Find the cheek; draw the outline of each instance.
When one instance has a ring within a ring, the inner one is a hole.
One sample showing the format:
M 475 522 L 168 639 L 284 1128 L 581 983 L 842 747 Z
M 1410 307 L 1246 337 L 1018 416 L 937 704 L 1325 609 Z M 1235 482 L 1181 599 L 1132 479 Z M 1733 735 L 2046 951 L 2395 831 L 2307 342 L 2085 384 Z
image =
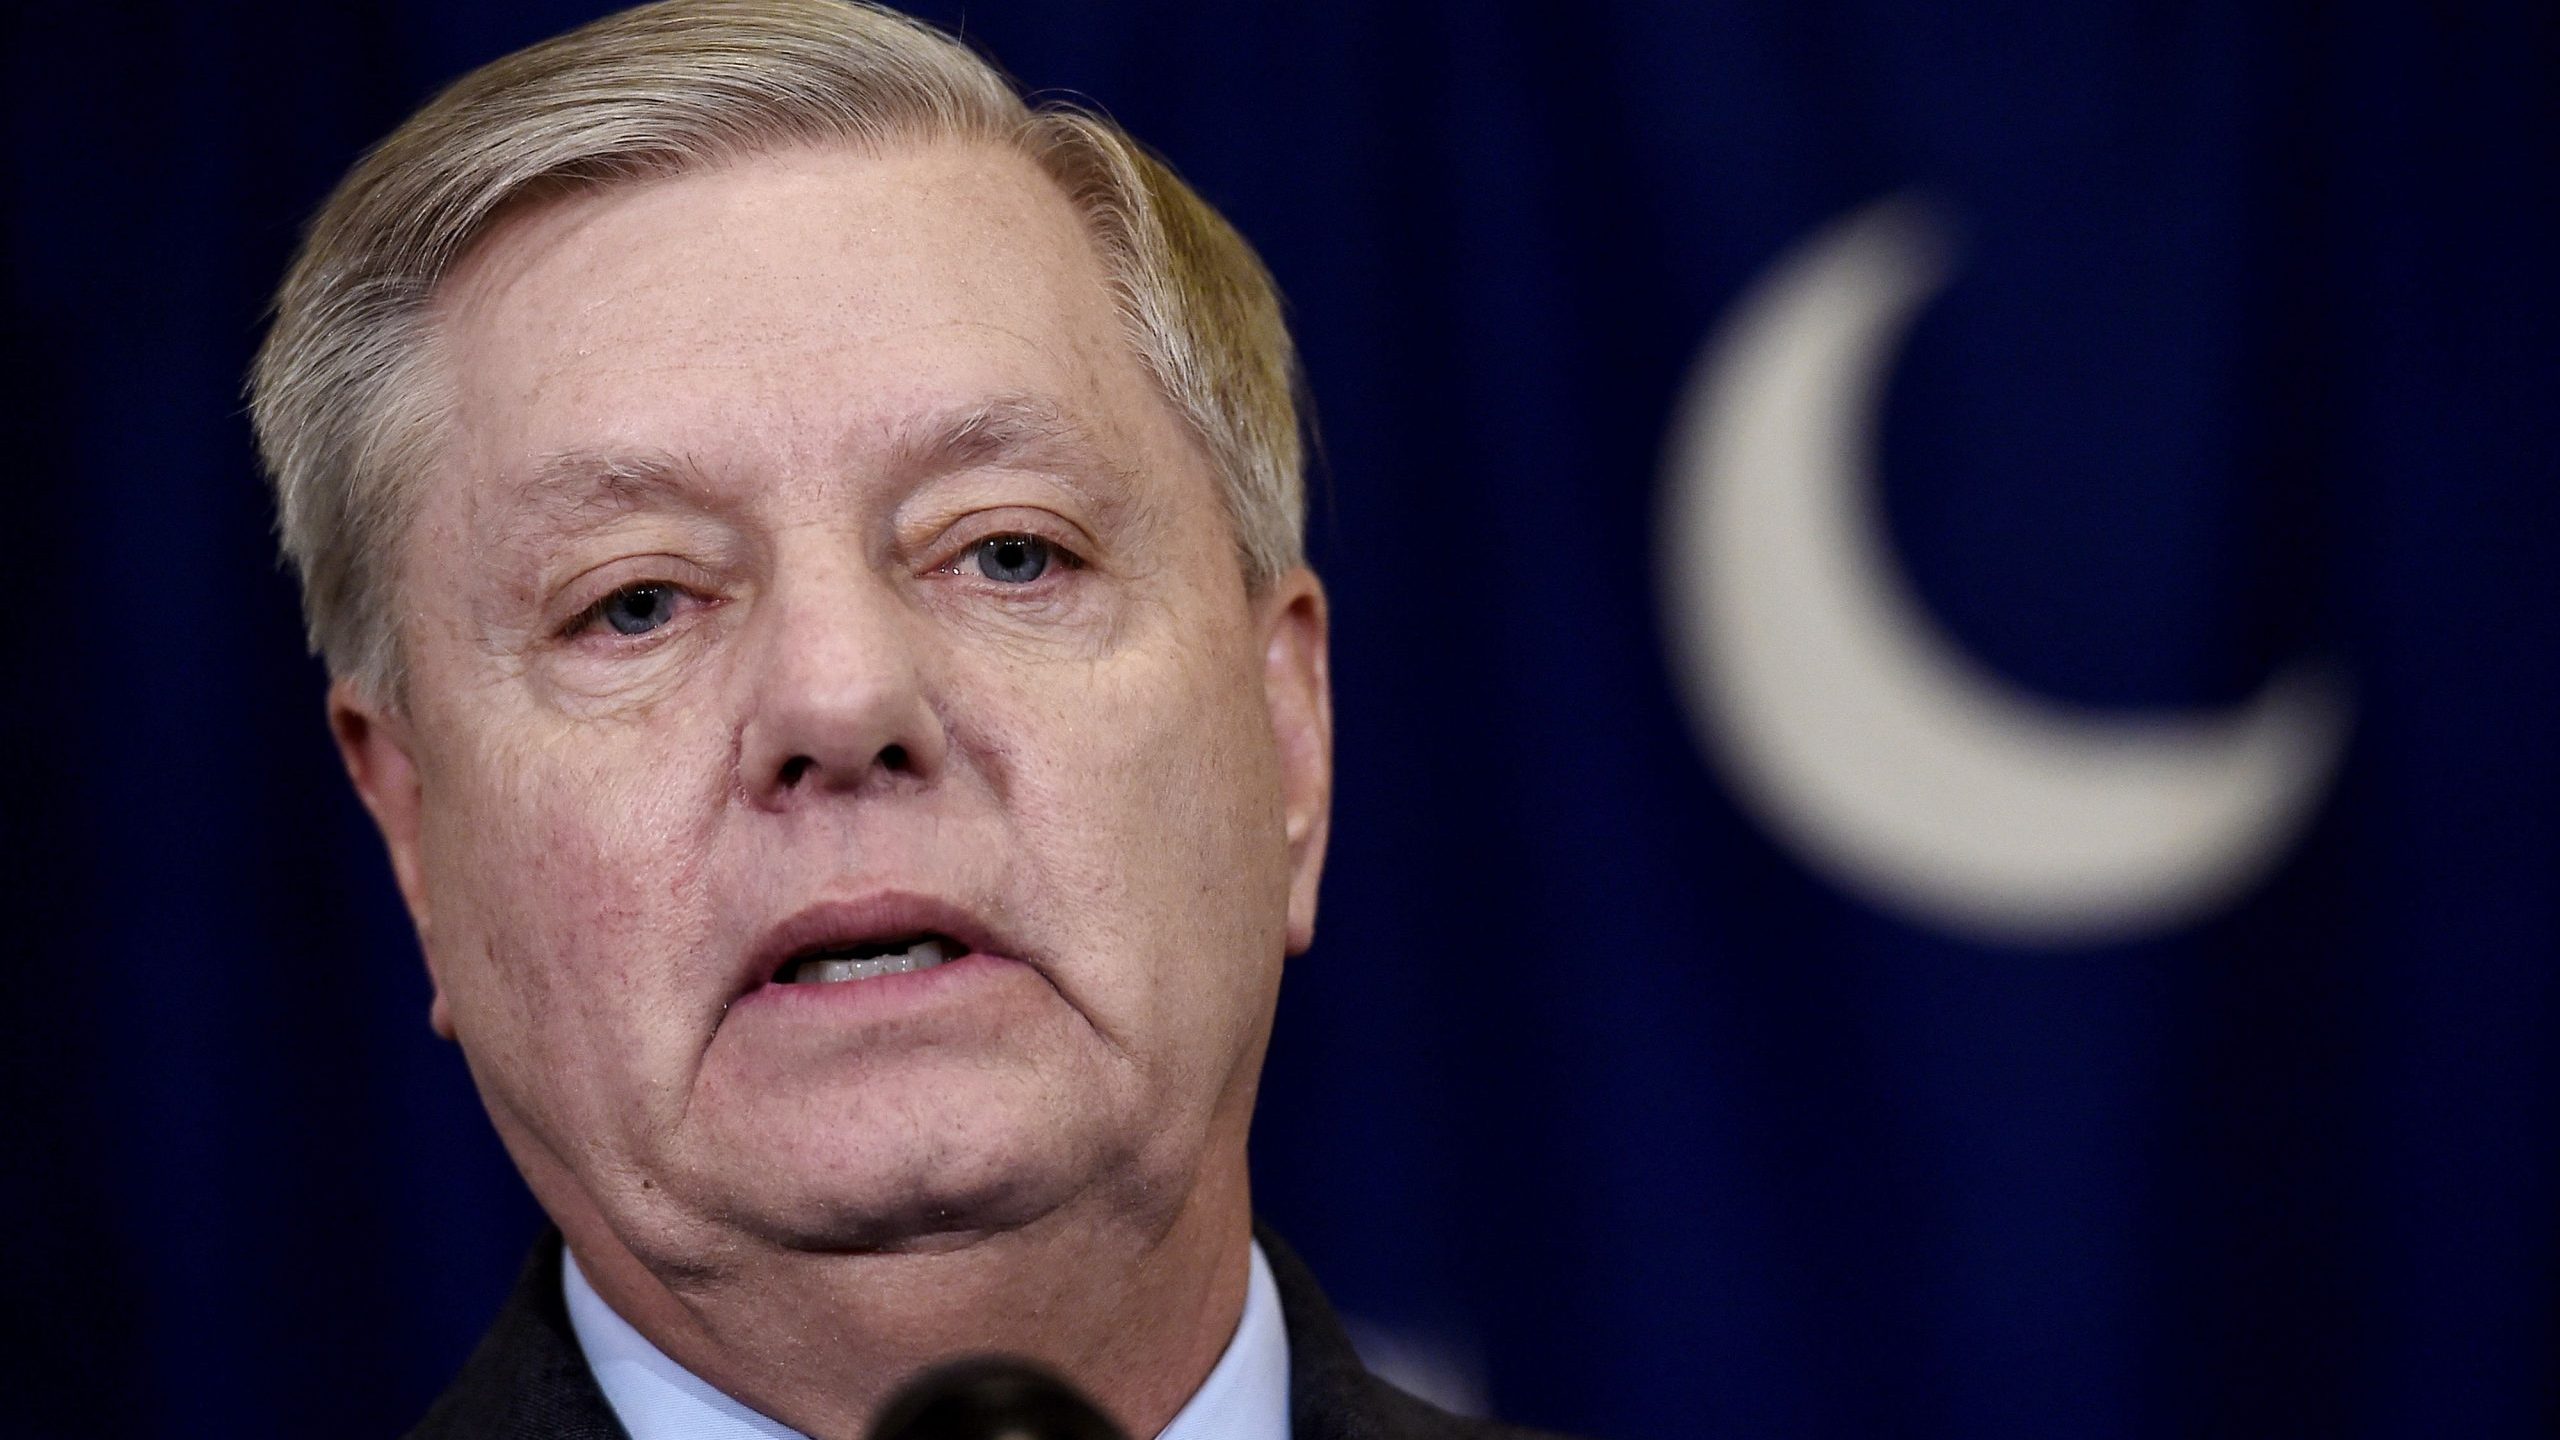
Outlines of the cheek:
M 428 796 L 426 845 L 438 975 L 468 1047 L 552 1050 L 591 1035 L 608 1044 L 618 1016 L 662 993 L 681 959 L 699 953 L 707 920 L 701 884 L 719 781 L 691 787 L 666 783 L 669 775 L 703 774 L 701 761 L 677 765 L 673 745 L 638 743 L 649 737 L 606 729 L 527 726 L 441 766 Z
M 1238 703 L 1238 689 L 1178 672 L 1138 677 L 1097 675 L 1022 718 L 1016 730 L 1038 737 L 1015 744 L 1017 811 L 1026 819 L 1087 826 L 1091 838 L 1081 845 L 1064 836 L 1041 853 L 1084 854 L 1092 864 L 1134 886 L 1158 875 L 1184 889 L 1205 869 L 1224 867 L 1244 853 L 1259 850 L 1264 829 L 1276 833 L 1280 820 L 1276 764 L 1261 716 Z
M 1087 964 L 1077 998 L 1115 1036 L 1143 1051 L 1210 1043 L 1245 1022 L 1275 979 L 1286 936 L 1287 858 L 1276 759 L 1259 699 L 1258 677 L 1189 664 L 1139 671 L 1097 666 L 1077 683 L 1045 690 L 1054 702 L 1015 710 L 1006 729 L 1002 782 L 1023 862 L 1037 867 L 1043 906 L 1070 923 Z

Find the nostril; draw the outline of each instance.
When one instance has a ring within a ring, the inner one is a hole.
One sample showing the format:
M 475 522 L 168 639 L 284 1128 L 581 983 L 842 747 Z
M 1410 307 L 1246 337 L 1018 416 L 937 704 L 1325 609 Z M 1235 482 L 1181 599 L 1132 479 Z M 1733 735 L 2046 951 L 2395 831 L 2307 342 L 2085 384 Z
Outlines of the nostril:
M 814 756 L 804 753 L 792 755 L 779 766 L 775 773 L 775 787 L 781 791 L 794 791 L 808 784 L 824 784 L 832 788 L 838 781 L 827 778 L 829 772 Z M 888 744 L 877 751 L 866 774 L 878 776 L 911 776 L 917 773 L 916 760 L 904 744 Z M 835 774 L 848 776 L 846 783 L 860 783 L 849 778 L 849 772 L 839 771 Z

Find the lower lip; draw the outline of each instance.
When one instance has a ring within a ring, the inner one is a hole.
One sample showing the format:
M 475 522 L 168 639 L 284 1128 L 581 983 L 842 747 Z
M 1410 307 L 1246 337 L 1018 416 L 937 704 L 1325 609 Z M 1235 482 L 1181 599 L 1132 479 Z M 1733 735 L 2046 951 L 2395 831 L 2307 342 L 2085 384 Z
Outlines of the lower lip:
M 1021 962 L 994 955 L 973 952 L 928 968 L 861 979 L 833 982 L 765 983 L 731 1003 L 731 1013 L 750 1007 L 840 1015 L 892 1012 L 940 1003 L 1002 979 L 1006 972 L 1022 968 Z

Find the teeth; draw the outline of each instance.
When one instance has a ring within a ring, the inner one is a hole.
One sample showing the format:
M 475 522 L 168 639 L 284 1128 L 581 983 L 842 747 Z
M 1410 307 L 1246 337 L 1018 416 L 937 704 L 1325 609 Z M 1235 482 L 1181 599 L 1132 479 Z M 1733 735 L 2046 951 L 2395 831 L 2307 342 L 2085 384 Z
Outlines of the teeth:
M 949 942 L 928 938 L 898 952 L 864 959 L 815 959 L 798 962 L 787 978 L 786 983 L 836 983 L 928 969 L 944 963 L 956 954 L 957 947 Z

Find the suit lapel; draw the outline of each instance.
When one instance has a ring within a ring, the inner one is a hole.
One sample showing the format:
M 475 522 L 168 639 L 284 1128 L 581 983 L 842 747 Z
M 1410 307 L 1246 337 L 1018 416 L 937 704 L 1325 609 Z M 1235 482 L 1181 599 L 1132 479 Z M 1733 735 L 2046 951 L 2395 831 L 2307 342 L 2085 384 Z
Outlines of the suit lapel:
M 496 1322 L 408 1440 L 629 1440 L 592 1376 L 570 1324 L 561 1285 L 561 1237 L 550 1230 L 540 1240 Z M 1338 1319 L 1303 1263 L 1272 1231 L 1257 1224 L 1255 1234 L 1271 1265 L 1290 1346 L 1292 1440 L 1494 1440 L 1528 1433 L 1452 1416 L 1380 1381 L 1363 1366 Z
M 561 1237 L 550 1230 L 540 1240 L 498 1318 L 455 1379 L 409 1436 L 414 1440 L 628 1440 L 593 1378 L 570 1326 L 561 1285 Z

